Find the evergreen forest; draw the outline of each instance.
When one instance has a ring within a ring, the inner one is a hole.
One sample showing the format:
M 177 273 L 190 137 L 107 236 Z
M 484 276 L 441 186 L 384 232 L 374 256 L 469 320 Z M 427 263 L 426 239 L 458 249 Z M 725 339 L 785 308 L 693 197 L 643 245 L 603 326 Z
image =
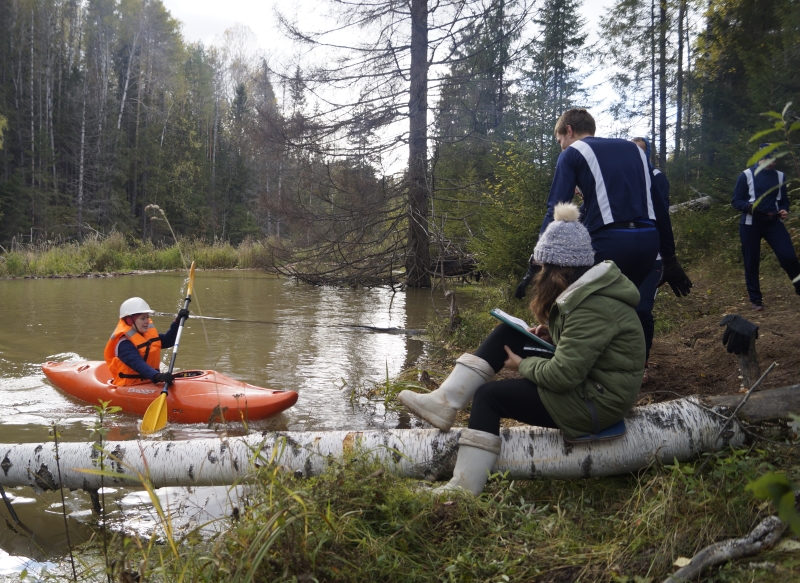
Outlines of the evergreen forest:
M 379 0 L 330 4 L 331 18 L 356 29 L 351 46 L 342 46 L 281 17 L 279 25 L 286 38 L 308 45 L 309 61 L 286 66 L 259 50 L 250 30 L 242 24 L 228 30 L 211 46 L 185 41 L 178 22 L 159 0 L 0 0 L 0 244 L 5 249 L 45 241 L 71 242 L 120 233 L 129 244 L 171 244 L 181 238 L 238 245 L 247 240 L 265 242 L 274 268 L 312 283 L 385 284 L 404 266 L 408 285 L 425 287 L 450 259 L 499 275 L 520 274 L 536 238 L 559 148 L 553 137 L 554 121 L 568 107 L 587 106 L 598 119 L 613 120 L 612 136 L 631 138 L 633 128 L 647 127 L 654 163 L 669 175 L 673 204 L 703 195 L 728 201 L 736 178 L 758 145 L 747 140 L 771 122 L 760 115 L 797 99 L 800 88 L 800 4 L 791 0 L 616 0 L 591 23 L 580 17 L 581 0 L 452 0 L 436 4 L 415 0 L 401 6 Z

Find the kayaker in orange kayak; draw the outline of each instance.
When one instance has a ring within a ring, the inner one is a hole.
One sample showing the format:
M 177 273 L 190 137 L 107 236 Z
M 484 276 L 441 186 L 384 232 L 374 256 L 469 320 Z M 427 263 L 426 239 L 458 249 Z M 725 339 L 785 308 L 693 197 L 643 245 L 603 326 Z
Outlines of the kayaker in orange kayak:
M 147 382 L 173 384 L 174 378 L 170 372 L 163 373 L 159 371 L 161 349 L 174 346 L 181 318 L 189 318 L 188 309 L 181 309 L 166 334 L 158 334 L 149 315 L 154 312 L 142 298 L 132 297 L 120 305 L 120 319 L 105 348 L 104 357 L 109 369 L 113 376 L 112 383 L 118 386 L 132 385 Z

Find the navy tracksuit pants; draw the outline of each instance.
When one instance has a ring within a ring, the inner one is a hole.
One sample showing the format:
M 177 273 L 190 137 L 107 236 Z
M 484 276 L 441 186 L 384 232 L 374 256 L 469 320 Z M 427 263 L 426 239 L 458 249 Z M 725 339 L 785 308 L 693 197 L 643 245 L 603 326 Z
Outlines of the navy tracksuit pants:
M 605 260 L 613 260 L 620 270 L 639 290 L 641 299 L 636 311 L 642 325 L 646 344 L 646 351 L 648 358 L 654 334 L 654 322 L 652 312 L 655 296 L 655 288 L 661 275 L 661 261 L 655 261 L 659 251 L 659 236 L 655 227 L 639 228 L 619 228 L 613 225 L 592 234 L 592 245 L 595 251 L 595 263 Z M 657 264 L 658 272 L 654 272 Z
M 639 288 L 640 298 L 640 302 L 636 308 L 636 312 L 642 325 L 645 339 L 647 360 L 649 360 L 649 356 L 652 346 L 654 334 L 654 320 L 653 313 L 654 303 L 657 292 L 657 284 L 661 277 L 662 271 L 662 260 L 657 259 L 651 272 Z
M 638 289 L 651 272 L 659 251 L 659 236 L 655 227 L 637 228 L 618 228 L 614 224 L 591 233 L 592 246 L 595 252 L 595 264 L 607 260 L 612 260 L 620 270 Z
M 790 278 L 793 279 L 800 275 L 800 265 L 789 234 L 782 222 L 778 218 L 770 219 L 759 219 L 753 221 L 752 225 L 740 224 L 739 229 L 744 263 L 745 281 L 750 301 L 756 304 L 761 304 L 762 298 L 759 281 L 759 272 L 761 243 L 762 239 L 766 240 L 775 254 L 781 266 Z

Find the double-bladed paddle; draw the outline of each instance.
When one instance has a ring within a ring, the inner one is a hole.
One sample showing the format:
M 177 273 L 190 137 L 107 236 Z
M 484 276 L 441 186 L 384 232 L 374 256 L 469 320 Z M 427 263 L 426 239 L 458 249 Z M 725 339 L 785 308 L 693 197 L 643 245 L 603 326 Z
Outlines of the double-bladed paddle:
M 153 401 L 145 412 L 141 427 L 142 433 L 151 433 L 161 430 L 167 424 L 167 416 L 166 399 L 169 385 L 166 381 L 162 390 L 158 397 Z M 176 338 L 168 371 L 171 375 L 173 371 L 179 347 L 180 340 L 186 319 L 184 316 L 180 321 Z M 184 302 L 183 309 L 188 309 L 191 299 L 195 269 L 195 264 L 193 261 L 190 268 L 189 280 L 187 288 L 187 294 Z

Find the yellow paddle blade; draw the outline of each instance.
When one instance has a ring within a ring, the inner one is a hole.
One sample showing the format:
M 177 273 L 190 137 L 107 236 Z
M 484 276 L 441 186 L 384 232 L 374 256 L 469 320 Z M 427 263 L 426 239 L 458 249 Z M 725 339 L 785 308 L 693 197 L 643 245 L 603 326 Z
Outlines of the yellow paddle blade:
M 166 426 L 167 420 L 166 394 L 167 386 L 160 394 L 148 407 L 144 415 L 141 427 L 141 433 L 152 433 L 162 429 Z M 191 265 L 187 290 L 187 297 L 183 308 L 188 308 L 193 286 L 195 271 L 195 262 L 193 261 Z M 168 371 L 172 373 L 176 355 L 178 342 L 185 320 L 181 320 L 172 360 Z
M 187 290 L 187 296 L 191 296 L 192 294 L 194 277 L 195 273 L 195 262 L 193 261 L 190 268 L 189 280 Z
M 166 393 L 162 392 L 149 406 L 144 415 L 141 427 L 141 433 L 152 433 L 160 430 L 165 427 L 167 422 Z

